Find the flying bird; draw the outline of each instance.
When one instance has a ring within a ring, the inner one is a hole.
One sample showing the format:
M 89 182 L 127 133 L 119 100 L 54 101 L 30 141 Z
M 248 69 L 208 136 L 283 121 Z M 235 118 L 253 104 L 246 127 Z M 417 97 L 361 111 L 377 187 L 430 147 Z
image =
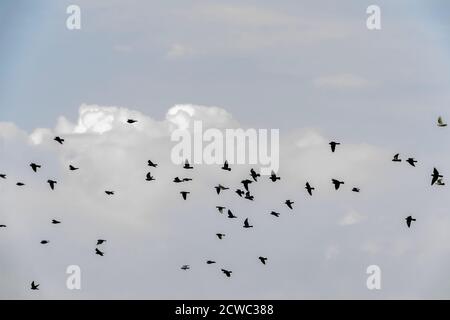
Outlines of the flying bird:
M 97 246 L 104 244 L 106 241 L 107 240 L 102 239 L 98 239 L 97 242 Z
M 183 168 L 186 169 L 193 169 L 193 166 L 190 165 L 188 161 L 189 160 L 186 160 L 184 165 Z
M 310 185 L 309 182 L 307 182 L 305 188 L 311 197 L 312 195 L 312 191 L 316 189 Z
M 238 217 L 234 215 L 231 211 L 231 210 L 228 209 L 228 218 L 233 219 L 233 218 L 237 218 Z
M 408 228 L 410 228 L 411 224 L 412 221 L 416 221 L 416 219 L 414 218 L 411 217 L 413 216 L 407 216 L 409 217 L 405 218 Z
M 217 262 L 210 260 L 206 261 L 206 262 L 209 266 L 210 264 L 214 264 Z
M 0 228 L 6 228 L 7 226 L 2 224 L 1 226 L 0 224 Z
M 244 226 L 242 227 L 247 228 L 253 228 L 253 226 L 249 224 L 248 218 L 246 218 L 244 222 Z
M 184 265 L 181 267 L 181 271 L 182 270 L 186 271 L 190 269 L 190 266 L 188 265 Z
M 328 144 L 331 146 L 331 151 L 334 153 L 336 149 L 336 146 L 339 145 L 340 145 L 340 143 L 332 141 Z
M 30 166 L 34 172 L 37 172 L 37 169 L 42 167 L 40 166 L 42 165 L 38 165 L 34 163 L 31 163 Z
M 224 239 L 222 238 L 225 237 L 225 234 L 219 233 L 217 233 L 216 235 L 220 240 Z
M 55 141 L 61 144 L 62 145 L 63 144 L 65 140 L 61 138 L 58 136 L 54 138 L 54 142 Z
M 335 190 L 338 190 L 341 184 L 345 184 L 343 183 L 345 182 L 334 179 L 332 179 L 332 183 L 334 184 L 335 188 Z
M 227 277 L 231 277 L 232 271 L 227 270 L 225 269 L 221 269 L 221 270 Z
M 293 209 L 292 204 L 294 204 L 294 202 L 290 200 L 286 200 L 285 203 L 290 209 Z
M 241 198 L 245 193 L 243 190 L 239 189 L 237 189 L 236 192 Z
M 52 222 L 52 224 L 60 224 L 61 222 L 57 220 L 53 219 Z
M 432 176 L 432 180 L 431 185 L 433 185 L 437 182 L 439 178 L 443 178 L 443 175 L 440 175 L 439 171 L 435 168 L 434 167 L 432 175 L 430 176 Z
M 260 174 L 256 173 L 254 169 L 253 168 L 250 170 L 250 174 L 254 181 L 257 182 L 257 178 L 260 177 Z
M 180 193 L 185 201 L 187 199 L 187 195 L 191 193 L 186 191 L 181 191 Z
M 243 184 L 246 191 L 249 191 L 248 186 L 248 185 L 252 183 L 252 181 L 247 179 L 243 180 L 240 182 Z
M 47 240 L 43 240 L 39 243 L 46 245 L 44 244 L 47 244 L 51 241 Z
M 220 206 L 216 206 L 216 207 L 221 214 L 223 214 L 223 210 L 227 208 L 226 207 Z
M 54 190 L 54 188 L 57 183 L 57 181 L 52 180 L 48 180 L 47 182 L 50 186 L 51 189 Z
M 39 290 L 39 288 L 38 288 L 40 284 L 35 284 L 34 280 L 33 282 L 32 280 L 31 286 L 31 290 Z
M 7 175 L 6 177 L 6 174 L 0 174 L 0 178 L 5 179 L 6 179 Z
M 358 193 L 360 192 L 360 189 L 356 187 L 354 187 L 353 186 L 352 191 Z
M 253 201 L 254 200 L 254 196 L 251 195 L 249 191 L 247 193 L 246 191 L 245 199 L 247 199 Z
M 260 256 L 259 259 L 261 262 L 261 263 L 265 265 L 267 260 L 268 260 L 268 258 Z
M 228 171 L 231 171 L 231 168 L 229 166 L 228 161 L 225 161 L 224 164 L 221 169 Z
M 399 162 L 403 161 L 399 158 L 399 154 L 397 154 L 399 153 L 395 154 L 392 160 L 394 162 Z
M 132 124 L 137 122 L 138 121 L 133 119 L 129 119 L 128 118 L 127 123 Z
M 100 256 L 104 256 L 104 252 L 103 252 L 97 248 L 95 250 L 95 254 Z
M 69 165 L 69 169 L 70 171 L 74 171 L 79 170 L 79 168 L 72 166 L 74 165 Z
M 276 176 L 275 172 L 273 171 L 272 170 L 271 175 L 269 179 L 273 182 L 276 182 L 276 180 L 280 180 L 281 178 Z
M 417 161 L 413 158 L 409 158 L 405 161 L 408 162 L 411 166 L 415 167 L 415 163 L 417 163 Z
M 19 182 L 15 184 L 20 187 L 25 186 L 25 184 L 21 182 Z
M 146 176 L 146 181 L 154 181 L 155 179 L 151 174 L 149 171 Z
M 115 192 L 113 191 L 105 191 L 106 194 L 110 196 L 115 194 Z
M 226 187 L 225 187 L 220 184 L 219 185 L 215 187 L 217 194 L 220 194 L 220 191 L 224 190 L 228 190 L 230 188 Z
M 156 168 L 158 165 L 158 164 L 153 163 L 151 160 L 148 160 L 148 166 Z
M 270 214 L 276 217 L 279 217 L 280 215 L 280 213 L 273 211 L 271 211 Z
M 445 127 L 447 126 L 446 122 L 445 124 L 441 116 L 439 116 L 438 119 L 438 127 Z

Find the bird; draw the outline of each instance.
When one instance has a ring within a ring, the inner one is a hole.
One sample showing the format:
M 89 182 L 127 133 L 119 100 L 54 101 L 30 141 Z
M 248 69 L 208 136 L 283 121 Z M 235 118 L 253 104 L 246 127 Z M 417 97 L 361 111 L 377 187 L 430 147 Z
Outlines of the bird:
M 243 190 L 239 189 L 237 189 L 236 192 L 241 198 L 245 193 Z
M 331 146 L 331 151 L 334 153 L 336 149 L 336 146 L 339 145 L 340 145 L 340 143 L 332 141 L 328 144 Z
M 439 116 L 438 119 L 438 127 L 445 127 L 447 126 L 446 122 L 445 124 L 441 116 Z
M 312 190 L 316 190 L 315 189 L 313 186 L 312 188 L 309 182 L 307 182 L 305 186 L 305 188 L 311 197 L 312 195 Z
M 151 160 L 148 160 L 148 166 L 156 168 L 158 165 L 158 164 L 153 163 Z
M 444 183 L 442 178 L 439 178 L 436 183 L 436 184 L 440 186 L 444 186 L 446 184 Z
M 189 160 L 186 160 L 183 168 L 186 169 L 193 169 L 193 166 L 190 165 L 188 161 Z
M 286 200 L 285 203 L 290 209 L 293 209 L 292 204 L 294 204 L 294 202 L 290 200 Z
M 273 211 L 271 211 L 270 214 L 276 217 L 279 217 L 280 215 L 280 213 Z
M 58 136 L 54 138 L 54 140 L 62 145 L 63 144 L 65 140 L 61 138 Z
M 244 226 L 242 227 L 247 228 L 253 228 L 253 226 L 249 224 L 248 218 L 246 218 L 244 222 Z
M 97 246 L 104 244 L 106 241 L 107 240 L 102 239 L 98 239 L 97 242 Z
M 193 181 L 192 180 L 191 178 L 186 178 L 180 179 L 179 177 L 175 177 L 173 181 L 175 183 L 180 183 L 189 181 Z
M 397 154 L 399 153 L 395 154 L 392 160 L 394 162 L 399 162 L 403 161 L 399 158 L 399 154 Z
M 354 187 L 353 186 L 352 191 L 358 193 L 360 192 L 360 189 L 356 187 Z
M 34 280 L 33 282 L 32 280 L 31 286 L 31 290 L 39 290 L 39 285 L 41 284 L 35 284 Z
M 7 226 L 2 224 L 1 226 L 0 224 L 0 228 L 6 228 Z
M 220 240 L 224 239 L 222 238 L 225 237 L 225 234 L 219 233 L 217 233 L 216 235 Z
M 221 169 L 228 171 L 231 171 L 231 168 L 229 166 L 228 161 L 225 161 L 224 164 Z
M 192 181 L 192 178 L 184 178 L 183 177 L 182 182 L 185 182 Z
M 217 194 L 220 194 L 220 191 L 224 190 L 228 190 L 230 188 L 226 187 L 225 187 L 220 184 L 217 186 L 215 186 L 215 187 Z
M 217 263 L 216 262 L 211 260 L 207 260 L 206 262 L 208 265 L 213 264 Z
M 74 171 L 79 170 L 79 168 L 72 166 L 74 165 L 69 165 L 69 169 L 70 171 Z
M 246 191 L 249 191 L 248 186 L 248 185 L 252 183 L 252 181 L 247 179 L 243 180 L 240 182 L 243 184 Z
M 100 256 L 104 256 L 104 252 L 100 251 L 97 247 L 95 250 L 95 254 Z
M 25 186 L 25 184 L 21 182 L 17 182 L 16 185 L 20 187 Z
M 417 163 L 417 161 L 413 158 L 409 158 L 405 161 L 408 162 L 411 166 L 415 167 L 415 163 Z
M 43 240 L 39 243 L 43 244 L 47 244 L 51 241 L 47 240 Z
M 106 194 L 110 196 L 115 194 L 115 192 L 113 191 L 105 191 Z
M 5 174 L 0 174 L 0 178 L 5 179 L 7 178 L 7 175 Z
M 231 277 L 232 271 L 227 270 L 225 269 L 221 269 L 221 270 L 227 277 Z
M 138 121 L 133 119 L 129 119 L 128 118 L 127 123 L 132 124 L 137 122 Z
M 272 170 L 271 175 L 269 179 L 273 182 L 276 182 L 276 180 L 280 180 L 281 178 L 276 176 L 275 172 L 273 171 Z
M 61 222 L 57 220 L 53 219 L 52 222 L 52 224 L 60 224 Z
M 246 191 L 245 199 L 247 199 L 253 201 L 254 200 L 254 196 L 251 195 L 249 191 L 247 193 Z
M 416 221 L 416 219 L 414 218 L 411 217 L 413 216 L 407 216 L 409 217 L 405 218 L 408 228 L 410 228 L 411 224 L 412 221 Z
M 191 193 L 186 191 L 181 191 L 180 193 L 185 201 L 187 199 L 187 195 Z
M 220 206 L 216 206 L 216 207 L 221 214 L 223 214 L 223 210 L 227 208 L 226 207 Z
M 37 169 L 42 167 L 40 166 L 42 165 L 38 165 L 34 163 L 31 163 L 30 166 L 34 172 L 37 172 Z
M 186 271 L 190 269 L 190 266 L 188 265 L 184 265 L 181 267 L 181 271 L 182 270 Z
M 253 168 L 251 168 L 250 173 L 251 176 L 255 182 L 257 182 L 257 178 L 260 177 L 260 174 L 257 174 Z
M 54 188 L 57 183 L 57 181 L 52 180 L 48 180 L 47 182 L 50 186 L 51 189 L 54 190 Z
M 338 190 L 341 184 L 345 184 L 343 183 L 345 182 L 341 181 L 335 179 L 332 179 L 332 183 L 334 184 L 336 190 Z
M 154 181 L 155 179 L 151 174 L 149 171 L 146 176 L 146 181 Z
M 439 178 L 443 178 L 443 177 L 435 167 L 433 170 L 432 176 L 431 174 L 432 178 L 431 186 L 432 185 L 433 185 L 437 182 Z
M 227 211 L 228 214 L 228 218 L 233 219 L 233 218 L 237 218 L 238 217 L 234 215 L 231 210 L 228 209 L 228 213 Z
M 267 260 L 268 260 L 268 258 L 260 256 L 259 259 L 261 262 L 261 263 L 265 265 Z

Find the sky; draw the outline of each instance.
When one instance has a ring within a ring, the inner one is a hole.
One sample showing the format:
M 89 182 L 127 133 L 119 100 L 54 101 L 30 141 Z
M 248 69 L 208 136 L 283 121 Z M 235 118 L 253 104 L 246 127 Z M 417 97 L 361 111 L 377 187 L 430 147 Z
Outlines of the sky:
M 318 1 L 104 1 L 19 1 L 0 2 L 0 143 L 0 172 L 9 176 L 0 182 L 0 223 L 9 226 L 0 230 L 0 298 L 48 299 L 115 298 L 157 299 L 238 298 L 268 299 L 351 298 L 450 298 L 450 285 L 445 281 L 450 245 L 447 187 L 429 186 L 433 166 L 446 175 L 450 154 L 444 148 L 450 137 L 447 129 L 435 126 L 438 115 L 450 120 L 449 5 L 446 1 Z M 273 185 L 265 176 L 252 187 L 256 201 L 242 200 L 233 193 L 252 166 L 240 164 L 227 174 L 218 166 L 198 165 L 191 174 L 195 178 L 190 185 L 174 185 L 172 179 L 187 173 L 171 161 L 171 134 L 181 122 L 190 124 L 200 119 L 207 128 L 280 129 L 280 181 Z M 82 290 L 68 290 L 65 285 L 67 265 L 79 265 L 82 271 Z M 366 289 L 366 268 L 374 263 L 382 269 L 382 289 L 373 291 Z M 81 7 L 81 30 L 71 31 L 66 28 L 66 7 L 72 3 Z M 381 9 L 381 30 L 371 31 L 366 28 L 366 7 L 376 3 Z M 394 153 L 418 159 L 417 168 L 391 162 Z M 229 221 L 215 210 L 220 203 L 232 209 L 239 221 Z M 149 184 L 145 180 L 148 158 L 160 164 L 151 171 L 157 180 Z M 108 238 L 103 258 L 93 254 L 97 238 Z M 218 197 L 213 188 L 218 182 L 234 189 Z M 330 179 L 336 177 L 347 181 L 342 190 L 334 191 Z M 308 180 L 317 188 L 313 197 L 308 196 L 303 186 Z M 254 230 L 244 230 L 241 223 L 246 216 L 255 224 Z M 404 218 L 410 214 L 418 219 L 411 229 L 406 228 Z M 184 203 L 179 194 L 182 188 L 189 188 L 192 196 Z M 329 150 L 328 141 L 342 142 L 334 155 Z M 35 175 L 29 167 L 30 162 L 41 163 L 43 168 Z M 52 177 L 59 182 L 52 193 L 45 182 Z M 42 284 L 38 292 L 30 292 L 29 283 L 34 280 Z M 222 277 L 220 266 L 234 271 L 231 279 Z M 269 257 L 268 266 L 262 266 L 257 259 L 260 254 Z M 282 203 L 289 198 L 296 202 L 291 212 Z M 63 147 L 53 141 L 55 134 L 66 138 Z M 81 167 L 75 174 L 66 170 L 70 163 Z M 114 188 L 116 196 L 107 198 L 102 191 Z M 134 127 L 123 123 L 129 118 L 140 119 Z M 228 236 L 220 242 L 214 235 L 222 231 Z M 62 220 L 60 227 L 49 224 L 54 217 Z M 352 185 L 362 188 L 360 195 L 350 192 Z M 279 220 L 267 214 L 273 210 L 281 212 Z M 217 267 L 204 264 L 205 259 L 217 260 Z M 193 267 L 186 273 L 179 269 L 184 263 Z M 43 238 L 51 240 L 47 247 L 38 243 Z M 14 185 L 19 180 L 27 183 L 23 189 Z

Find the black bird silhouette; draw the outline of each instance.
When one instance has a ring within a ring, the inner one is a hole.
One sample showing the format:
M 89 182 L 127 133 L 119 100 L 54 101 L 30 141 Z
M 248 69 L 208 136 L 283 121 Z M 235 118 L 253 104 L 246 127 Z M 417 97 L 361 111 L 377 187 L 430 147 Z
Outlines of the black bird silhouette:
M 186 200 L 187 199 L 187 195 L 191 193 L 186 191 L 182 191 L 180 192 L 184 200 Z
M 231 168 L 229 166 L 228 161 L 225 161 L 223 167 L 221 169 L 228 171 L 231 171 Z
M 406 160 L 411 166 L 415 167 L 415 163 L 417 163 L 417 161 L 413 158 L 409 158 Z
M 253 168 L 250 170 L 250 174 L 254 181 L 257 182 L 257 178 L 260 177 L 260 174 L 256 173 L 254 169 Z
M 236 192 L 241 198 L 245 193 L 243 190 L 239 189 L 237 189 Z
M 97 246 L 104 244 L 106 241 L 107 240 L 102 239 L 98 239 L 97 242 Z
M 182 179 L 183 181 L 184 182 L 192 181 L 192 178 L 184 178 Z
M 32 280 L 31 286 L 31 290 L 39 290 L 39 284 L 35 284 L 34 280 L 33 282 Z
M 115 193 L 114 191 L 105 191 L 106 194 L 111 196 L 112 195 L 116 194 Z
M 273 171 L 272 170 L 271 175 L 269 179 L 273 182 L 276 182 L 276 180 L 280 180 L 281 178 L 276 176 L 275 172 Z
M 305 188 L 310 195 L 311 197 L 312 195 L 312 190 L 315 190 L 315 188 L 310 186 L 309 182 L 307 182 Z
M 137 122 L 138 121 L 133 119 L 129 119 L 128 118 L 127 123 L 132 124 Z
M 220 194 L 220 191 L 224 190 L 228 190 L 230 188 L 226 187 L 225 187 L 220 184 L 217 186 L 215 186 L 215 187 L 217 194 Z
M 253 228 L 253 226 L 249 224 L 248 218 L 246 218 L 244 222 L 244 226 L 242 227 L 247 228 Z
M 58 136 L 54 138 L 54 140 L 62 145 L 63 144 L 65 140 L 61 138 Z
M 226 209 L 226 207 L 220 206 L 216 206 L 216 207 L 221 214 L 222 214 L 224 209 Z
M 249 191 L 248 186 L 248 185 L 252 183 L 252 181 L 247 179 L 243 180 L 240 182 L 243 184 L 246 191 Z
M 52 180 L 48 180 L 47 182 L 50 186 L 51 189 L 54 190 L 54 188 L 57 183 L 57 181 Z
M 225 234 L 219 233 L 217 233 L 216 235 L 220 240 L 224 239 L 222 238 L 225 237 Z
M 210 264 L 214 264 L 217 262 L 210 260 L 209 260 L 206 262 L 209 266 Z
M 411 224 L 412 221 L 416 221 L 416 219 L 414 218 L 411 217 L 413 216 L 407 216 L 409 217 L 405 218 L 408 228 L 410 228 Z
M 6 228 L 7 226 L 2 224 L 1 226 L 0 224 L 0 228 Z
M 151 174 L 149 171 L 146 176 L 146 181 L 154 181 L 155 179 Z
M 334 184 L 335 188 L 335 190 L 338 190 L 341 184 L 345 184 L 343 183 L 345 182 L 334 179 L 332 179 L 332 183 Z
M 60 224 L 61 222 L 57 220 L 53 219 L 52 222 L 52 224 Z
M 294 204 L 294 202 L 290 200 L 286 200 L 285 203 L 290 209 L 293 209 L 292 204 Z
M 6 177 L 6 174 L 0 174 L 0 178 L 6 179 L 7 175 Z
M 100 251 L 97 247 L 95 250 L 95 254 L 100 256 L 104 256 L 104 252 Z
M 360 191 L 360 189 L 356 187 L 354 187 L 353 186 L 352 191 L 355 192 L 359 193 Z
M 16 183 L 16 185 L 20 187 L 22 186 L 25 186 L 25 184 L 21 182 Z
M 70 171 L 74 171 L 79 170 L 79 168 L 72 166 L 74 165 L 69 165 L 69 169 Z
M 148 166 L 156 168 L 158 165 L 158 164 L 153 163 L 151 160 L 148 160 Z
M 392 160 L 394 162 L 399 162 L 403 161 L 399 158 L 399 154 L 397 154 L 399 153 L 395 154 Z
M 270 214 L 276 217 L 279 217 L 280 215 L 280 213 L 273 211 L 271 211 Z
M 190 269 L 190 266 L 188 265 L 184 265 L 181 267 L 181 271 L 182 270 L 186 271 Z
M 221 269 L 221 270 L 227 277 L 231 277 L 232 271 L 227 270 L 225 269 Z
M 444 121 L 440 115 L 438 118 L 438 127 L 446 127 L 447 125 L 448 124 L 444 123 Z
M 193 169 L 193 166 L 190 165 L 188 161 L 189 160 L 186 160 L 183 168 L 186 169 Z
M 337 145 L 340 145 L 340 143 L 332 141 L 328 144 L 331 146 L 331 150 L 334 154 Z
M 247 199 L 253 201 L 254 200 L 254 196 L 251 195 L 249 191 L 247 193 L 246 191 L 245 199 Z
M 231 211 L 231 210 L 228 209 L 228 218 L 233 219 L 233 218 L 237 218 L 238 217 L 234 215 Z
M 43 244 L 47 244 L 51 241 L 47 240 L 43 240 L 39 243 Z
M 261 262 L 261 263 L 265 265 L 267 260 L 268 260 L 268 258 L 260 256 L 259 259 Z
M 439 178 L 443 178 L 443 175 L 440 175 L 439 171 L 435 168 L 434 167 L 432 175 L 430 176 L 432 176 L 432 180 L 431 185 L 433 185 L 437 182 Z
M 30 166 L 34 172 L 37 172 L 37 169 L 42 167 L 40 166 L 42 165 L 38 165 L 34 163 L 31 163 Z
M 191 181 L 193 180 L 190 178 L 186 178 L 180 179 L 179 177 L 175 177 L 173 181 L 173 182 L 178 183 L 186 182 Z

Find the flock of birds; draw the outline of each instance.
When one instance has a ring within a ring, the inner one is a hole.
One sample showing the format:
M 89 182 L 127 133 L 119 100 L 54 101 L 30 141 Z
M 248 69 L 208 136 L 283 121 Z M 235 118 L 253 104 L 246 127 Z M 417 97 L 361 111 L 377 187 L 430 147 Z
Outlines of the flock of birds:
M 249 175 L 251 179 L 248 178 L 241 181 L 242 187 L 235 191 L 238 196 L 254 202 L 254 198 L 249 188 L 250 184 L 258 182 L 261 177 L 252 167 Z M 431 185 L 437 185 L 441 186 L 445 185 L 443 177 L 435 167 L 431 175 Z M 219 213 L 223 214 L 227 210 L 227 217 L 230 219 L 238 219 L 231 210 L 223 206 L 215 206 Z M 108 240 L 102 239 L 98 239 L 94 253 L 99 256 L 104 256 L 104 252 L 98 248 Z M 346 182 L 334 178 L 330 180 L 336 191 Z M 308 182 L 306 182 L 305 188 L 310 197 L 316 189 Z M 175 177 L 173 183 L 182 183 L 192 181 L 192 178 L 183 178 Z M 273 170 L 268 178 L 275 183 L 281 179 Z M 329 144 L 332 153 L 336 152 L 336 148 L 341 144 L 332 140 Z M 223 191 L 230 189 L 218 183 L 215 189 L 218 195 Z M 41 169 L 41 165 L 31 162 L 30 167 L 36 173 Z M 417 220 L 411 216 L 405 218 L 408 229 L 411 227 L 411 223 Z M 47 182 L 51 190 L 54 190 L 58 182 L 50 179 Z M 247 217 L 243 223 L 243 228 L 248 229 L 254 227 L 250 223 Z M 221 272 L 227 277 L 230 278 L 232 274 L 231 270 L 221 268 Z M 437 122 L 437 127 L 446 127 L 447 125 L 440 116 Z M 187 170 L 191 170 L 195 168 L 186 160 L 182 167 Z M 414 167 L 417 162 L 414 158 L 408 158 L 404 161 Z M 294 202 L 288 198 L 284 203 L 292 211 Z M 259 255 L 258 260 L 265 266 L 269 258 Z M 232 171 L 227 160 L 220 169 L 227 171 Z M 62 146 L 66 140 L 58 136 L 53 139 Z M 183 200 L 188 200 L 189 191 L 180 191 Z M 401 162 L 400 154 L 394 154 L 392 162 Z M 31 286 L 31 290 L 39 290 L 40 285 L 32 281 Z M 154 181 L 155 179 L 149 171 L 146 176 L 146 181 Z M 148 167 L 157 168 L 158 164 L 148 160 Z M 220 241 L 227 235 L 222 233 L 215 234 Z M 190 270 L 190 265 L 182 265 L 180 269 L 185 271 Z M 105 194 L 109 196 L 115 195 L 113 190 L 105 190 Z M 77 171 L 79 168 L 69 164 L 69 171 Z M 280 217 L 280 213 L 271 210 L 270 214 L 276 217 Z M 61 224 L 61 221 L 54 219 L 50 222 L 55 225 Z M 215 260 L 206 260 L 207 265 L 216 264 Z M 133 124 L 138 121 L 133 119 L 128 119 L 127 124 Z M 42 240 L 40 243 L 44 245 L 49 244 L 50 240 Z M 20 187 L 26 186 L 22 181 L 15 184 Z M 360 192 L 359 187 L 352 187 L 353 192 Z M 3 173 L 0 176 L 1 179 L 7 179 L 7 175 Z M 6 228 L 6 225 L 0 223 L 0 228 Z

